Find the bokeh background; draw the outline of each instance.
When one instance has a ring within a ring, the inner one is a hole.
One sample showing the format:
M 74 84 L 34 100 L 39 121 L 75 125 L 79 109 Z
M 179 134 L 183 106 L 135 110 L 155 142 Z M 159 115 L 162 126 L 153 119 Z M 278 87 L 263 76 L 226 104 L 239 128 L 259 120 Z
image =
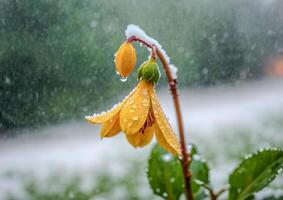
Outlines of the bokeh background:
M 151 146 L 141 149 L 133 149 L 125 140 L 123 134 L 115 138 L 101 141 L 99 137 L 99 127 L 90 125 L 83 120 L 83 116 L 111 108 L 113 104 L 121 100 L 136 84 L 135 71 L 126 82 L 121 82 L 119 76 L 115 73 L 114 54 L 125 38 L 124 30 L 129 23 L 137 24 L 161 43 L 177 67 L 181 101 L 188 140 L 198 145 L 199 150 L 209 162 L 212 169 L 211 175 L 214 187 L 218 188 L 227 182 L 226 178 L 232 168 L 245 153 L 250 153 L 262 147 L 283 147 L 283 0 L 277 0 L 142 0 L 1 0 L 0 5 L 0 194 L 0 199 L 38 200 L 67 199 L 155 199 L 146 180 L 147 159 Z M 174 128 L 176 128 L 175 114 L 164 74 L 158 86 L 158 92 L 162 103 Z M 281 175 L 269 188 L 257 195 L 258 200 L 270 193 L 282 193 L 283 179 Z M 148 51 L 137 44 L 138 66 L 147 59 Z

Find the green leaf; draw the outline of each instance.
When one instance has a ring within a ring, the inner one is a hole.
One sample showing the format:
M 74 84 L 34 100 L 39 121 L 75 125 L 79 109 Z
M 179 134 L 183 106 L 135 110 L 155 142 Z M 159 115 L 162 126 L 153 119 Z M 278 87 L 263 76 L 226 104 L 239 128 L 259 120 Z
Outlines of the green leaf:
M 208 195 L 206 194 L 204 189 L 199 190 L 197 193 L 194 194 L 194 199 L 197 200 L 202 200 L 207 199 Z
M 195 145 L 192 144 L 188 146 L 190 148 L 188 148 L 191 158 L 192 156 L 192 161 L 190 167 L 190 169 L 192 173 L 192 189 L 194 193 L 196 193 L 198 192 L 201 185 L 209 185 L 209 168 L 206 162 L 203 160 L 201 158 L 198 154 L 198 153 L 197 149 Z
M 278 174 L 281 169 L 282 171 L 283 165 L 283 150 L 278 149 L 274 148 L 275 149 L 261 150 L 254 154 L 245 158 L 229 177 L 230 188 L 229 193 L 229 200 L 245 200 L 251 197 L 254 193 L 259 191 L 269 184 Z
M 209 183 L 209 169 L 207 163 L 203 161 L 198 159 L 199 158 L 195 159 L 194 157 L 199 156 L 197 155 L 196 155 L 192 157 L 194 158 L 193 159 L 190 166 L 190 169 L 192 173 L 192 189 L 195 194 L 199 189 L 202 184 L 208 185 Z
M 149 182 L 154 193 L 166 199 L 175 200 L 179 199 L 184 190 L 184 184 L 182 168 L 177 156 L 172 155 L 163 149 L 159 145 L 155 145 L 152 150 L 148 165 L 148 176 Z M 208 175 L 209 169 L 206 163 L 200 159 L 200 157 L 196 154 L 197 152 L 195 146 L 190 146 L 192 147 L 190 152 L 193 157 L 190 167 L 192 174 L 192 189 L 195 196 L 199 191 L 201 183 L 209 184 L 209 180 Z
M 163 149 L 159 145 L 155 145 L 152 150 L 148 164 L 148 179 L 152 189 L 155 194 L 160 196 L 166 199 L 174 200 L 178 200 L 183 192 L 184 184 L 182 170 L 182 168 L 178 159 L 176 156 L 174 156 Z

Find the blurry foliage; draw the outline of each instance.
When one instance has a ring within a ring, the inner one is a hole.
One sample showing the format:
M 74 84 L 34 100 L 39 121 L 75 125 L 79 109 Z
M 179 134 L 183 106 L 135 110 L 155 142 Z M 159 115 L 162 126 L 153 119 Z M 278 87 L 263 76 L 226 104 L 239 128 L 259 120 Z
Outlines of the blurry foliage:
M 125 40 L 124 31 L 127 24 L 134 23 L 139 25 L 160 42 L 171 56 L 172 62 L 179 68 L 179 81 L 181 86 L 194 85 L 210 85 L 262 76 L 264 64 L 269 56 L 277 53 L 283 45 L 282 3 L 278 0 L 268 3 L 257 1 L 216 0 L 212 1 L 183 0 L 179 1 L 161 0 L 151 1 L 125 0 L 119 1 L 111 0 L 107 1 L 99 0 L 72 0 L 68 1 L 60 0 L 2 0 L 0 4 L 0 111 L 0 128 L 12 128 L 39 125 L 66 119 L 81 117 L 109 104 L 113 97 L 118 94 L 123 96 L 119 91 L 123 88 L 128 88 L 134 84 L 136 76 L 131 76 L 127 83 L 121 83 L 114 70 L 113 55 L 121 42 Z M 147 57 L 146 52 L 137 48 L 143 59 L 138 59 L 138 64 L 142 63 Z
M 115 177 L 106 171 L 101 173 L 94 172 L 88 172 L 87 177 L 91 177 L 92 173 L 95 175 L 93 179 L 85 180 L 85 177 L 81 174 L 72 174 L 72 175 L 62 172 L 54 171 L 45 178 L 34 177 L 32 172 L 24 171 L 26 172 L 17 172 L 9 174 L 10 178 L 16 177 L 20 179 L 20 184 L 23 188 L 20 199 L 17 193 L 7 192 L 6 199 L 11 200 L 27 199 L 30 200 L 68 200 L 66 199 L 75 200 L 113 199 L 130 200 L 142 200 L 153 199 L 153 194 L 149 193 L 144 193 L 143 188 L 140 188 L 141 182 L 141 176 L 137 176 L 137 172 L 141 173 L 144 172 L 144 165 L 138 161 L 131 161 L 126 174 L 122 176 Z

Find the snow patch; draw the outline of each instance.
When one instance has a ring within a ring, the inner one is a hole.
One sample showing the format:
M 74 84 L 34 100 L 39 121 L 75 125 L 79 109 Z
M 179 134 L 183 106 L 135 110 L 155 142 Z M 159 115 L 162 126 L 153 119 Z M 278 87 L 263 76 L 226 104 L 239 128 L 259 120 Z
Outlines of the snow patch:
M 157 40 L 154 39 L 149 36 L 138 26 L 133 24 L 129 24 L 126 29 L 125 32 L 127 39 L 128 39 L 133 36 L 135 36 L 143 40 L 147 43 L 151 45 L 155 45 L 160 51 L 169 65 L 170 66 L 170 58 Z M 173 67 L 170 67 L 170 69 L 172 74 L 175 80 L 176 78 L 177 80 L 177 70 L 175 66 L 173 65 L 172 65 Z M 173 69 L 174 66 L 175 69 Z
M 169 66 L 172 76 L 173 79 L 177 79 L 177 69 L 178 71 L 177 67 L 174 66 L 176 65 L 171 64 Z

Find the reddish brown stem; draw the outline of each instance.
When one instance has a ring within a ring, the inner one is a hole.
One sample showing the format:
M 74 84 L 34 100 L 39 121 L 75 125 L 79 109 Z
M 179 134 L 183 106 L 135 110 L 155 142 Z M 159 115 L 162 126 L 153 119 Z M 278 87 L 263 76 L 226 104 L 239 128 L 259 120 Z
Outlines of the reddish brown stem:
M 187 151 L 184 133 L 184 129 L 182 120 L 182 116 L 180 107 L 179 98 L 177 91 L 177 83 L 176 79 L 174 79 L 171 73 L 169 66 L 169 64 L 161 52 L 160 49 L 155 46 L 150 44 L 135 36 L 133 36 L 128 39 L 129 42 L 136 41 L 140 42 L 146 46 L 154 49 L 151 50 L 155 51 L 160 60 L 162 64 L 167 77 L 173 99 L 174 104 L 177 118 L 179 132 L 180 138 L 181 149 L 182 157 L 181 161 L 183 172 L 185 184 L 185 192 L 187 200 L 192 200 L 194 199 L 191 187 L 191 179 L 192 175 L 189 169 L 190 163 L 190 156 Z

